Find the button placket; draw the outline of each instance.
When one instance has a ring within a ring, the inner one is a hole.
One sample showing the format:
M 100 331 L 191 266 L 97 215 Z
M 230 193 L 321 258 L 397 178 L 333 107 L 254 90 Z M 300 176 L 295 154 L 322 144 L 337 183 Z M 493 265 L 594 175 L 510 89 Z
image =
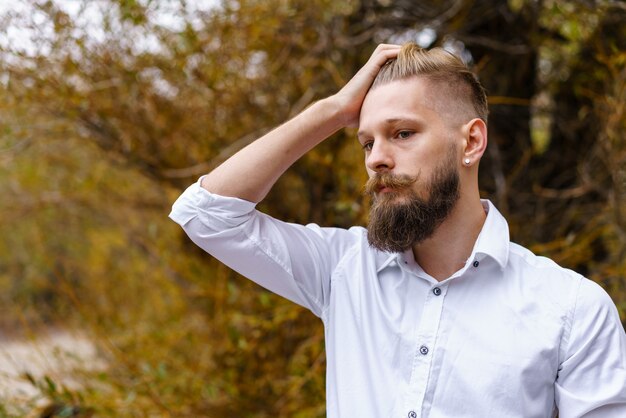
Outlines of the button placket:
M 421 415 L 420 412 L 427 392 L 433 389 L 428 385 L 429 376 L 432 375 L 430 371 L 433 366 L 435 344 L 437 340 L 437 334 L 439 327 L 447 285 L 442 286 L 435 286 L 426 291 L 433 294 L 427 296 L 422 312 L 422 316 L 419 322 L 419 327 L 416 333 L 415 348 L 409 386 L 404 403 L 405 407 L 404 411 L 411 411 L 416 412 L 416 417 Z

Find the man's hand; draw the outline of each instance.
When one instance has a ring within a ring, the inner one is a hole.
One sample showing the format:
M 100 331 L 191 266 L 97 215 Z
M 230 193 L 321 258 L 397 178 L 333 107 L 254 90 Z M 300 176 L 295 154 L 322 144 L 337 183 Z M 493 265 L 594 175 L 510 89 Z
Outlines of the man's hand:
M 400 46 L 380 44 L 376 49 L 368 61 L 346 85 L 336 94 L 313 104 L 295 117 L 247 146 L 204 177 L 201 184 L 207 191 L 225 196 L 231 196 L 257 203 L 264 198 L 277 180 L 294 162 L 311 149 L 338 130 L 345 126 L 357 126 L 362 103 L 380 68 L 389 60 L 397 56 Z
M 370 87 L 382 66 L 389 60 L 396 58 L 401 46 L 390 44 L 380 44 L 372 54 L 367 62 L 340 91 L 332 97 L 338 105 L 343 118 L 344 126 L 348 126 L 353 127 L 357 126 L 362 103 Z

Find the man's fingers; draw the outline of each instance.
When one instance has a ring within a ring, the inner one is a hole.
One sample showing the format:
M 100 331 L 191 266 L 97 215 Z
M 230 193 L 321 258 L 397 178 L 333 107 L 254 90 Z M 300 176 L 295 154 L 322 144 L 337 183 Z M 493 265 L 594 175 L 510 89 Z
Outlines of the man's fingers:
M 401 48 L 401 45 L 389 44 L 379 44 L 372 54 L 370 59 L 374 59 L 377 61 L 380 59 L 385 58 L 385 60 L 391 59 L 396 57 Z
M 401 45 L 395 44 L 380 44 L 376 47 L 375 51 L 390 49 L 400 49 L 401 47 Z
M 363 68 L 369 67 L 369 70 L 372 70 L 372 66 L 376 68 L 373 70 L 377 72 L 388 60 L 396 58 L 401 48 L 401 45 L 387 44 L 379 44 L 370 57 L 367 64 Z
M 400 50 L 402 46 L 391 44 L 379 44 L 374 51 L 367 62 L 353 77 L 337 94 L 344 118 L 346 126 L 355 126 L 358 121 L 358 117 L 362 103 L 367 92 L 382 66 L 389 60 L 395 58 Z

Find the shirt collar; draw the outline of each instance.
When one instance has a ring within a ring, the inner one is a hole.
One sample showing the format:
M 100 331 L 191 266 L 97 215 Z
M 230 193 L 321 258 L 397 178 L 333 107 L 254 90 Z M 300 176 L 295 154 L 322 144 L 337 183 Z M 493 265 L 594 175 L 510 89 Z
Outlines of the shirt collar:
M 509 253 L 509 245 L 510 241 L 508 224 L 502 215 L 490 201 L 480 199 L 487 216 L 484 225 L 477 239 L 470 259 L 477 258 L 481 259 L 488 256 L 493 259 L 503 268 L 507 265 Z
M 489 200 L 481 199 L 481 202 L 487 216 L 480 233 L 476 241 L 471 255 L 469 260 L 475 260 L 482 261 L 485 257 L 489 257 L 493 259 L 503 268 L 507 265 L 509 252 L 509 230 L 508 225 L 505 219 L 502 215 Z M 394 262 L 400 263 L 404 255 L 403 253 L 388 253 L 377 251 L 377 272 L 379 272 Z

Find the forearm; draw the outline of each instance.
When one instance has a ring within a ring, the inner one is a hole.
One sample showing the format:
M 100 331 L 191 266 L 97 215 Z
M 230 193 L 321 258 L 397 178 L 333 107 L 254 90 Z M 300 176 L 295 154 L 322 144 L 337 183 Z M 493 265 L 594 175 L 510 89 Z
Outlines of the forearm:
M 202 179 L 202 187 L 210 192 L 225 196 L 236 197 L 256 203 L 263 199 L 280 176 L 296 161 L 311 149 L 345 125 L 345 119 L 334 99 L 331 97 L 315 103 L 297 116 L 257 140 L 238 152 Z
M 368 61 L 357 73 L 337 94 L 316 103 L 294 118 L 247 146 L 203 178 L 202 187 L 210 192 L 224 196 L 235 197 L 257 203 L 263 199 L 280 176 L 297 160 L 308 151 L 341 128 L 347 126 L 353 126 L 357 124 L 361 106 L 366 94 L 382 65 L 388 60 L 396 57 L 400 46 L 380 44 L 376 49 Z

